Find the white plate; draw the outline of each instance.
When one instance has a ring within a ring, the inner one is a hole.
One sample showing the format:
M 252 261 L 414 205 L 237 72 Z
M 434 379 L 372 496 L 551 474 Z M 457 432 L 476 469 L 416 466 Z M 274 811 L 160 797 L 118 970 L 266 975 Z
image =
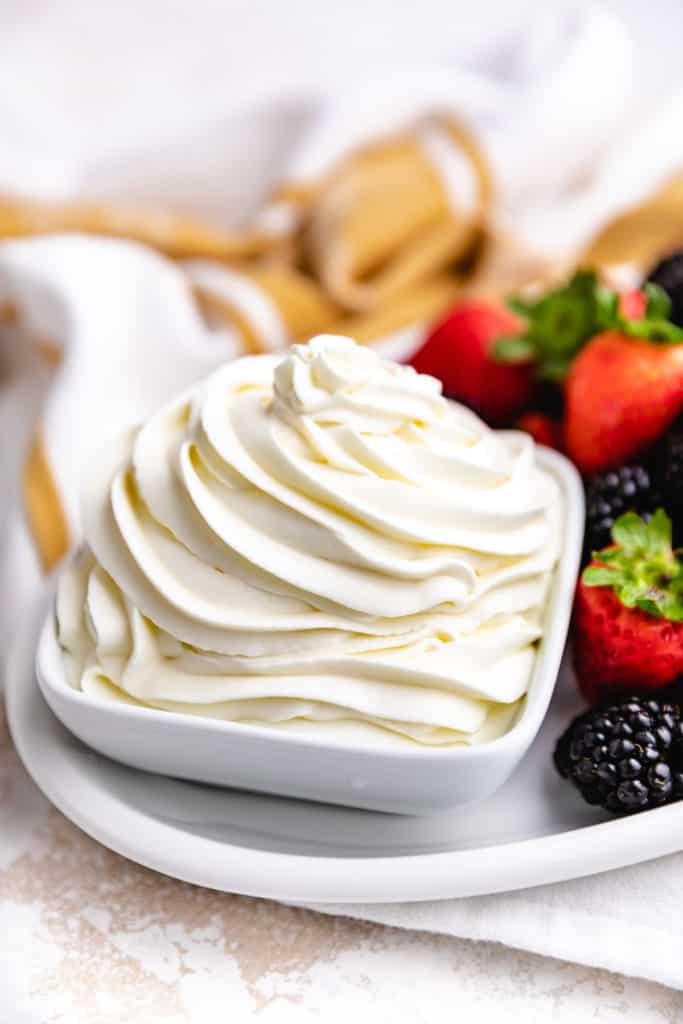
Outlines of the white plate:
M 87 695 L 69 685 L 57 639 L 54 612 L 50 601 L 37 652 L 38 680 L 47 703 L 62 723 L 92 749 L 132 767 L 190 780 L 377 811 L 390 811 L 408 815 L 441 812 L 491 796 L 509 777 L 529 749 L 545 716 L 556 682 L 567 634 L 583 538 L 584 505 L 580 476 L 568 459 L 548 449 L 538 448 L 538 463 L 557 480 L 563 497 L 564 519 L 561 554 L 544 609 L 544 629 L 526 699 L 512 727 L 499 738 L 472 746 L 421 747 L 417 744 L 363 745 L 339 737 L 329 740 L 322 727 L 314 737 L 251 724 L 229 722 L 153 709 Z
M 351 902 L 428 900 L 504 891 L 586 875 L 671 853 L 683 847 L 683 802 L 614 822 L 587 806 L 555 773 L 549 761 L 554 740 L 580 706 L 571 678 L 563 674 L 542 729 L 522 764 L 498 793 L 477 805 L 426 818 L 389 815 L 227 790 L 164 778 L 122 766 L 90 750 L 66 730 L 52 714 L 39 691 L 33 668 L 42 607 L 14 650 L 6 676 L 9 723 L 19 754 L 38 785 L 60 810 L 93 837 L 124 856 L 171 876 L 221 890 L 299 902 Z

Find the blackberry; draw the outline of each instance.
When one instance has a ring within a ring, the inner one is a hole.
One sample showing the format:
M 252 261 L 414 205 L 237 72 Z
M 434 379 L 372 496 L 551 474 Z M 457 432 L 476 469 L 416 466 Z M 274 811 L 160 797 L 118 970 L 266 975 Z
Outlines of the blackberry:
M 538 382 L 535 392 L 533 406 L 539 411 L 559 421 L 563 419 L 565 412 L 565 405 L 563 389 L 555 381 L 543 380 Z
M 671 310 L 668 318 L 679 326 L 683 326 L 683 250 L 679 250 L 662 260 L 651 272 L 649 276 L 649 281 L 660 286 L 667 294 L 671 303 Z
M 623 465 L 618 469 L 598 474 L 589 480 L 586 490 L 586 521 L 584 551 L 584 559 L 589 560 L 593 551 L 598 551 L 611 544 L 611 529 L 616 519 L 626 511 L 635 511 L 647 521 L 661 503 L 661 498 L 655 485 L 651 471 L 643 464 Z
M 640 696 L 631 696 L 620 703 L 587 711 L 577 717 L 559 739 L 554 754 L 554 763 L 560 775 L 572 782 L 589 804 L 600 806 L 617 815 L 626 815 L 683 799 L 683 721 L 680 702 L 676 697 L 680 690 L 667 689 L 672 698 L 671 702 Z
M 680 546 L 683 541 L 683 419 L 679 419 L 673 426 L 663 440 L 660 446 L 659 458 L 660 466 L 659 472 L 662 503 L 672 520 L 673 524 L 673 534 L 675 546 Z

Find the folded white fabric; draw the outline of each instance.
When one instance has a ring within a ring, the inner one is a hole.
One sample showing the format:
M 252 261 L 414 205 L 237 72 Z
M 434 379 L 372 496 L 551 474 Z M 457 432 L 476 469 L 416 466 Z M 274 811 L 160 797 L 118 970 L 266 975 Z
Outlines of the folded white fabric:
M 208 333 L 180 270 L 159 255 L 139 245 L 75 236 L 56 236 L 3 244 L 0 256 L 0 307 L 12 304 L 17 324 L 1 333 L 0 359 L 5 378 L 0 388 L 0 422 L 7 442 L 0 448 L 0 474 L 5 482 L 3 516 L 5 531 L 0 552 L 6 563 L 0 579 L 3 594 L 12 591 L 17 599 L 4 605 L 0 621 L 0 637 L 10 636 L 13 624 L 41 585 L 40 570 L 17 496 L 17 473 L 24 461 L 38 410 L 48 460 L 64 507 L 70 537 L 79 536 L 79 483 L 87 472 L 89 456 L 103 440 L 142 418 L 235 353 L 226 333 Z M 34 343 L 47 344 L 63 351 L 63 362 L 53 374 L 28 351 Z
M 170 35 L 143 55 L 144 27 L 129 27 L 135 46 L 117 50 L 116 90 L 101 75 L 94 98 L 81 82 L 96 75 L 92 47 L 71 56 L 68 69 L 44 59 L 45 44 L 39 33 L 8 35 L 0 43 L 0 128 L 11 143 L 0 150 L 0 189 L 50 196 L 121 196 L 160 204 L 177 203 L 231 222 L 250 217 L 272 186 L 284 181 L 314 181 L 348 148 L 392 132 L 428 113 L 454 114 L 475 131 L 492 162 L 499 196 L 498 213 L 518 234 L 555 251 L 582 242 L 603 212 L 590 198 L 597 187 L 592 177 L 598 160 L 618 146 L 621 156 L 634 154 L 627 129 L 640 119 L 633 107 L 632 44 L 619 19 L 596 4 L 575 0 L 552 4 L 500 5 L 467 21 L 438 0 L 396 7 L 381 0 L 357 0 L 325 12 L 325 45 L 320 44 L 317 5 L 311 0 L 285 8 L 272 3 L 267 32 L 264 20 L 240 11 L 240 32 L 223 39 L 224 59 L 194 85 L 187 79 L 188 49 L 194 36 Z M 664 176 L 683 155 L 683 144 L 672 134 L 656 154 L 658 173 Z M 601 203 L 608 196 L 611 213 L 613 177 L 600 188 Z M 588 202 L 591 214 L 576 221 L 573 209 Z M 552 231 L 539 230 L 548 210 L 554 214 Z M 106 30 L 127 32 L 124 15 Z M 279 45 L 278 31 L 293 40 L 289 50 Z M 148 21 L 160 32 L 163 20 L 149 16 Z M 95 20 L 92 36 L 106 29 Z
M 430 30 L 416 28 L 392 3 L 386 18 L 400 17 L 408 59 L 402 68 L 373 62 L 372 77 L 357 78 L 353 91 L 340 89 L 350 73 L 329 74 L 317 92 L 301 77 L 253 116 L 225 109 L 225 91 L 215 83 L 205 107 L 196 95 L 190 107 L 168 58 L 161 143 L 143 142 L 154 102 L 127 95 L 125 70 L 118 67 L 116 89 L 84 109 L 79 128 L 74 111 L 69 132 L 19 142 L 21 119 L 6 97 L 21 96 L 21 89 L 0 89 L 5 107 L 0 110 L 18 143 L 0 150 L 0 186 L 54 194 L 116 194 L 191 202 L 200 210 L 228 217 L 251 209 L 277 179 L 314 174 L 334 157 L 342 143 L 358 142 L 438 104 L 469 120 L 490 152 L 503 193 L 498 213 L 528 238 L 550 250 L 577 245 L 608 216 L 646 191 L 683 162 L 683 136 L 677 104 L 648 127 L 641 146 L 623 137 L 631 47 L 618 21 L 592 4 L 550 4 L 525 23 L 506 23 L 485 47 L 480 41 L 477 67 L 441 60 L 438 67 L 418 65 L 407 41 L 412 31 L 426 58 L 442 57 L 447 47 L 443 19 L 431 15 Z M 66 506 L 72 537 L 78 537 L 77 483 L 96 444 L 124 424 L 134 422 L 232 354 L 232 338 L 207 332 L 194 306 L 182 273 L 157 255 L 133 244 L 77 237 L 56 237 L 0 245 L 0 299 L 16 307 L 19 327 L 1 333 L 5 379 L 0 379 L 1 479 L 0 593 L 13 595 L 0 612 L 0 641 L 3 645 L 23 607 L 40 593 L 42 580 L 17 499 L 16 478 L 39 407 L 49 459 Z M 432 904 L 319 908 L 397 925 L 502 942 L 683 987 L 682 934 L 678 897 L 683 887 L 683 857 L 677 856 L 598 877 L 511 894 Z M 39 367 L 28 349 L 32 338 L 58 343 L 64 350 L 64 364 L 53 374 Z M 0 85 L 32 42 L 14 49 L 11 37 L 0 42 Z M 45 65 L 42 91 L 30 75 L 35 94 L 49 98 L 53 65 Z M 233 88 L 234 102 L 260 99 Z M 127 136 L 122 121 L 140 111 Z M 430 2 L 414 5 L 429 22 Z M 91 148 L 83 139 L 92 128 Z
M 655 981 L 677 989 L 683 989 L 683 923 L 679 899 L 683 884 L 683 853 L 631 867 L 562 883 L 515 892 L 445 901 L 404 904 L 327 905 L 313 907 L 320 912 L 370 920 L 398 927 L 428 931 L 477 940 L 495 941 L 536 953 Z

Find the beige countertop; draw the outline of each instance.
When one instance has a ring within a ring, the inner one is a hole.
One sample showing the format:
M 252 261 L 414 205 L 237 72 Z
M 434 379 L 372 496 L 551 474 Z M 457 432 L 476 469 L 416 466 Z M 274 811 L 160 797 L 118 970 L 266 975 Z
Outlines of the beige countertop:
M 683 995 L 653 984 L 489 944 L 406 931 L 327 916 L 266 901 L 211 892 L 164 877 L 121 858 L 90 839 L 51 808 L 26 775 L 3 724 L 0 735 L 0 1020 L 5 1024 L 157 1024 L 208 1024 L 256 1019 L 266 1022 L 340 1021 L 372 1013 L 376 1022 L 448 1022 L 467 1012 L 475 1021 L 505 1020 L 562 1024 L 583 1021 L 676 1024 L 683 1021 Z

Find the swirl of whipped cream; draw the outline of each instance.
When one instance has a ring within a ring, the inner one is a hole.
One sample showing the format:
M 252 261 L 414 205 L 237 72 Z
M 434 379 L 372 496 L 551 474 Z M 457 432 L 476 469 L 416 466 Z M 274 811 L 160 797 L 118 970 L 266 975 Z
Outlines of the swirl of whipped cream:
M 113 442 L 92 468 L 83 497 L 85 545 L 59 581 L 58 628 L 73 686 L 90 693 L 174 711 L 360 739 L 436 744 L 477 743 L 507 730 L 529 683 L 548 583 L 559 549 L 561 516 L 559 486 L 535 464 L 533 440 L 521 433 L 494 433 L 471 412 L 441 397 L 440 383 L 342 338 L 323 335 L 280 356 L 247 357 L 221 368 L 198 387 L 163 408 L 142 427 Z

